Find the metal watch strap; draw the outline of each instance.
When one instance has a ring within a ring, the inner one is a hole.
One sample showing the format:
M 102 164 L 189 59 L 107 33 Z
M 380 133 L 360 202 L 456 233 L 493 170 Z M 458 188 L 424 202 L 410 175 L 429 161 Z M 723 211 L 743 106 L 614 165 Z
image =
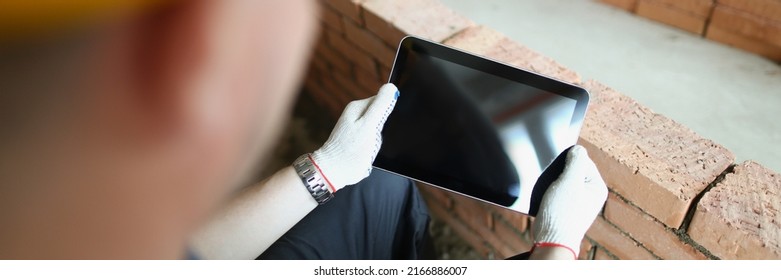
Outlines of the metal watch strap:
M 294 160 L 293 166 L 296 172 L 309 192 L 318 204 L 322 205 L 333 198 L 333 194 L 322 176 L 310 158 L 310 154 L 305 154 Z

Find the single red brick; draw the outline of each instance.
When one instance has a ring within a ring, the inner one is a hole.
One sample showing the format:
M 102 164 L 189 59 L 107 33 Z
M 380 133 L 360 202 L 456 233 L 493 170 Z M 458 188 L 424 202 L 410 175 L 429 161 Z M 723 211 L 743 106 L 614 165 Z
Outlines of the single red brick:
M 330 7 L 324 4 L 320 12 L 320 19 L 326 27 L 330 28 L 339 33 L 343 32 L 342 20 L 340 15 Z
M 781 19 L 778 21 L 772 21 L 757 17 L 749 13 L 743 12 L 726 6 L 718 5 L 714 10 L 710 22 L 710 26 L 734 33 L 779 47 L 781 47 Z
M 580 136 L 579 143 L 587 149 L 590 156 L 596 164 L 609 188 L 671 228 L 679 228 L 692 201 L 701 192 L 734 161 L 734 156 L 730 151 L 708 139 L 704 139 L 686 127 L 652 111 L 628 97 L 594 81 L 588 81 L 582 85 L 591 93 L 590 103 Z
M 473 25 L 472 21 L 454 12 L 438 0 L 397 0 L 393 1 L 379 0 L 368 0 L 363 3 L 364 15 L 367 28 L 373 32 L 389 45 L 395 48 L 403 36 L 408 34 L 413 35 L 433 41 L 440 42 L 466 28 Z
M 766 42 L 746 37 L 746 36 L 723 30 L 712 25 L 709 26 L 706 34 L 706 38 L 732 46 L 749 52 L 754 53 L 778 62 L 781 62 L 781 47 L 771 45 Z
M 713 0 L 656 0 L 659 2 L 664 4 L 675 8 L 679 10 L 693 14 L 697 16 L 706 18 L 710 16 L 711 10 L 715 4 Z
M 595 251 L 594 260 L 617 260 L 609 254 L 602 248 L 594 248 L 596 249 Z
M 706 16 L 697 15 L 690 12 L 677 9 L 667 4 L 654 0 L 639 0 L 636 11 L 637 15 L 644 17 L 670 25 L 696 34 L 702 34 L 704 30 L 707 18 Z
M 597 218 L 585 235 L 610 251 L 614 255 L 620 259 L 641 259 L 645 260 L 652 259 L 657 259 L 651 253 L 610 224 L 602 218 Z
M 327 41 L 336 51 L 344 56 L 356 66 L 368 70 L 375 69 L 377 68 L 376 63 L 374 58 L 345 39 L 344 35 L 333 32 L 326 32 Z
M 717 0 L 718 4 L 731 7 L 763 18 L 777 21 L 781 21 L 781 1 L 775 0 Z
M 691 238 L 717 256 L 723 259 L 781 259 L 781 175 L 762 166 L 756 162 L 748 161 L 735 167 L 733 173 L 726 175 L 724 179 L 704 195 L 697 206 L 688 231 Z
M 504 63 L 567 82 L 574 83 L 580 81 L 579 75 L 573 71 L 566 68 L 549 58 L 541 55 L 524 46 L 513 41 L 502 34 L 492 29 L 482 26 L 476 26 L 468 28 L 445 41 L 445 44 Z
M 706 259 L 706 256 L 690 245 L 685 243 L 673 232 L 662 224 L 654 220 L 651 216 L 641 212 L 638 208 L 629 205 L 616 195 L 610 192 L 604 214 L 606 219 L 628 234 L 647 248 L 656 255 L 663 259 Z
M 381 64 L 388 67 L 392 67 L 392 64 L 395 57 L 396 50 L 388 46 L 381 40 L 373 34 L 364 29 L 362 29 L 350 21 L 344 20 L 343 21 L 345 29 L 346 38 L 358 47 L 371 55 Z
M 360 25 L 363 25 L 363 21 L 361 15 L 360 16 L 361 11 L 360 4 L 366 0 L 323 0 L 326 4 L 338 12 L 343 16 Z
M 626 10 L 633 13 L 637 4 L 637 0 L 600 0 L 600 2 Z

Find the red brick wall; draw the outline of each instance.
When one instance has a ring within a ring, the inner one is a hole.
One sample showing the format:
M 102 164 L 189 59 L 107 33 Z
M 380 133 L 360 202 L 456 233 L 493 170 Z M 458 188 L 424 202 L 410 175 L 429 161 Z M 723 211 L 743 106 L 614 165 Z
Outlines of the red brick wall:
M 643 106 L 630 98 L 595 81 L 582 81 L 577 73 L 487 27 L 477 25 L 454 12 L 436 0 L 321 0 L 321 34 L 307 74 L 305 90 L 333 116 L 337 118 L 348 101 L 373 95 L 381 84 L 387 81 L 398 41 L 406 34 L 412 34 L 492 58 L 545 75 L 581 85 L 590 91 L 592 99 L 579 141 L 588 150 L 610 188 L 610 195 L 603 211 L 590 229 L 580 249 L 582 259 L 709 259 L 781 258 L 781 220 L 778 216 L 781 209 L 781 175 L 750 161 L 735 165 L 732 153 L 716 143 L 701 137 L 689 129 Z M 530 233 L 532 218 L 428 186 L 420 185 L 421 190 L 433 215 L 447 223 L 485 258 L 504 258 L 529 250 L 533 238 Z M 693 15 L 704 15 L 703 1 L 683 1 L 674 6 Z M 641 7 L 637 1 L 609 1 L 620 3 L 633 10 Z M 656 0 L 667 5 L 676 1 Z
M 623 9 L 641 16 L 673 26 L 694 33 L 699 34 L 707 38 L 761 55 L 781 63 L 781 0 L 598 0 L 602 2 Z

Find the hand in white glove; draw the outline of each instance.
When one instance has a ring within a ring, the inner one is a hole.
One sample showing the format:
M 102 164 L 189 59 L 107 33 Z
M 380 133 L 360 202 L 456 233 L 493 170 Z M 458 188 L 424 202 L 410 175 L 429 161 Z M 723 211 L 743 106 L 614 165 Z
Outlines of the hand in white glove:
M 381 131 L 388 116 L 394 108 L 399 93 L 395 85 L 388 83 L 381 87 L 377 95 L 369 98 L 350 102 L 344 110 L 329 138 L 322 147 L 312 154 L 312 159 L 334 191 L 342 188 L 347 185 L 352 185 L 367 177 L 371 171 L 373 162 L 382 144 Z
M 577 260 L 577 251 L 586 232 L 597 216 L 607 197 L 608 190 L 598 170 L 589 157 L 584 146 L 575 145 L 568 153 L 564 170 L 557 180 L 553 182 L 544 195 L 539 211 L 532 229 L 532 233 L 535 238 L 535 247 L 564 247 L 570 250 Z

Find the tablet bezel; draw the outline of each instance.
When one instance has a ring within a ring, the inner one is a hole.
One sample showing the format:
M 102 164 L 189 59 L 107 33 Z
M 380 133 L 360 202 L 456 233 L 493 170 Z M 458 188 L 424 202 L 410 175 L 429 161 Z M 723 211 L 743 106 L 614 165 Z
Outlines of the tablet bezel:
M 399 45 L 389 79 L 390 84 L 398 79 L 400 71 L 405 68 L 406 58 L 412 52 L 435 57 L 447 61 L 523 84 L 544 91 L 574 100 L 576 103 L 570 124 L 570 131 L 578 135 L 584 119 L 589 99 L 589 94 L 585 89 L 557 79 L 532 72 L 476 54 L 468 52 L 413 36 L 408 36 L 403 38 Z M 446 187 L 435 184 L 425 178 L 416 178 L 401 173 L 397 170 L 383 166 L 379 166 L 375 163 L 374 167 L 398 175 L 452 192 L 454 191 Z M 464 195 L 498 205 L 499 204 L 466 194 L 460 193 Z M 499 206 L 518 211 L 519 210 L 500 205 Z M 463 185 L 472 182 L 459 182 Z

